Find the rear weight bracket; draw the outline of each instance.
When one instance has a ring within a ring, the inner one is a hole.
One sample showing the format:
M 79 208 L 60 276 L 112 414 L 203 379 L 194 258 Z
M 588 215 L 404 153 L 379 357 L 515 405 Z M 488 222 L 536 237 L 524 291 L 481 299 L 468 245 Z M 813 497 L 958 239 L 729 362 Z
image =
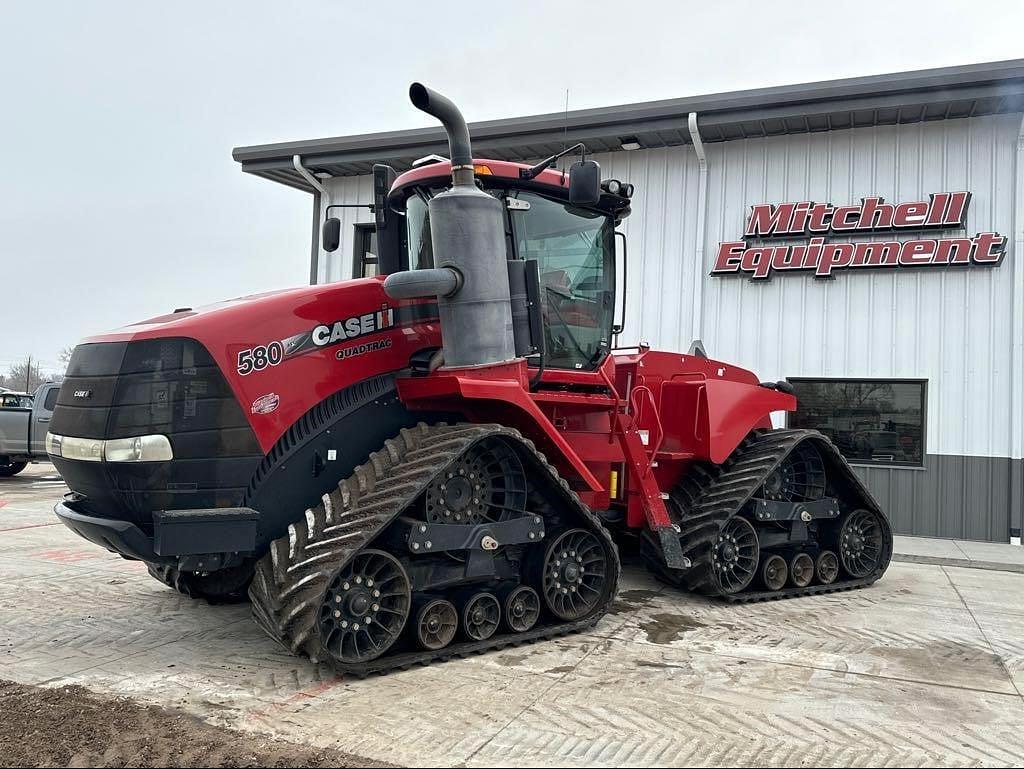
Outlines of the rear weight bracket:
M 468 525 L 417 522 L 412 524 L 407 539 L 408 551 L 414 554 L 470 550 L 490 552 L 502 546 L 539 542 L 545 537 L 544 519 L 538 515 L 527 514 L 505 521 Z

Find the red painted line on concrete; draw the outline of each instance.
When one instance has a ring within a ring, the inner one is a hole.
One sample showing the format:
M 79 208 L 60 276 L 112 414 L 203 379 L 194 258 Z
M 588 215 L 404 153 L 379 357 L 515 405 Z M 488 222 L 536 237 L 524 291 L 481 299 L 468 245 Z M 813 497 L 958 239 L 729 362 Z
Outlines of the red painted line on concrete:
M 4 529 L 0 529 L 0 533 L 10 532 L 43 527 L 53 526 L 60 525 L 60 521 L 57 522 L 41 524 L 27 525 L 23 526 Z

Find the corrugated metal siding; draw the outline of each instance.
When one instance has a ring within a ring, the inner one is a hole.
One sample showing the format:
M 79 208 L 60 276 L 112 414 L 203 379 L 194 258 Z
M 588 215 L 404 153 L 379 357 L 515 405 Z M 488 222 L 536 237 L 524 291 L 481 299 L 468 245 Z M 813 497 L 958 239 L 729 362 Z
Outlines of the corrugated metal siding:
M 355 223 L 372 222 L 374 218 L 370 211 L 364 208 L 337 208 L 330 213 L 342 220 L 342 241 L 337 251 L 329 253 L 320 248 L 317 283 L 323 283 L 352 279 L 352 259 L 354 244 L 354 227 Z M 343 177 L 325 180 L 324 185 L 329 194 L 321 197 L 321 222 L 324 210 L 328 204 L 354 204 L 369 203 L 373 200 L 371 175 L 353 177 Z
M 1020 460 L 997 458 L 927 454 L 922 471 L 859 466 L 854 468 L 888 516 L 896 533 L 1003 542 L 1007 542 L 1012 518 L 1019 514 L 1019 502 L 1013 503 L 1013 473 Z
M 1012 455 L 1009 419 L 1012 285 L 1015 255 L 1011 252 L 999 268 L 846 273 L 826 282 L 806 275 L 776 277 L 768 283 L 753 283 L 743 277 L 706 278 L 704 338 L 710 353 L 752 368 L 767 379 L 795 376 L 916 377 L 929 379 L 927 453 L 1006 457 Z M 1014 147 L 1020 117 L 1001 116 L 732 142 L 709 147 L 709 220 L 705 274 L 709 271 L 720 241 L 738 239 L 750 204 L 807 199 L 845 204 L 875 193 L 895 202 L 923 199 L 931 192 L 968 189 L 974 193 L 968 217 L 968 234 L 988 229 L 1013 236 Z
M 697 332 L 690 314 L 696 297 L 703 294 L 700 334 L 710 355 L 752 369 L 764 380 L 798 376 L 926 378 L 929 382 L 925 470 L 860 469 L 901 532 L 1006 541 L 1012 509 L 1015 520 L 1021 515 L 1020 470 L 999 459 L 1014 456 L 1009 415 L 1014 273 L 1024 268 L 1024 257 L 1013 253 L 1015 152 L 1021 115 L 1004 115 L 723 142 L 707 146 L 709 187 L 704 265 L 696 264 L 698 166 L 692 146 L 600 154 L 603 176 L 631 181 L 636 187 L 632 214 L 623 225 L 629 244 L 629 283 L 624 344 L 643 340 L 662 349 L 686 350 Z M 998 268 L 841 273 L 831 281 L 798 273 L 755 284 L 743 277 L 708 277 L 720 241 L 740 239 L 750 205 L 809 199 L 843 205 L 874 194 L 896 203 L 926 198 L 932 192 L 971 190 L 967 234 L 993 229 L 1010 238 L 1007 257 Z M 342 210 L 344 243 L 335 255 L 321 254 L 320 281 L 342 280 L 351 274 L 352 222 L 371 220 L 368 211 Z M 328 180 L 332 202 L 369 202 L 369 176 Z

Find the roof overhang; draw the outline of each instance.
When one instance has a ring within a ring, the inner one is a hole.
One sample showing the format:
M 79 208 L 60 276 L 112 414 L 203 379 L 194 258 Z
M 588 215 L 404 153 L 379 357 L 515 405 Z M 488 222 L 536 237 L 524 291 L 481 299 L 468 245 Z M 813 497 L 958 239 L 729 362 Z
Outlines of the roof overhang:
M 566 133 L 573 141 L 584 141 L 591 152 L 619 151 L 623 137 L 636 137 L 644 149 L 690 144 L 687 116 L 696 111 L 704 143 L 750 138 L 1009 113 L 1024 112 L 1024 60 L 1007 61 L 776 87 L 481 122 L 470 124 L 475 156 L 506 160 L 536 159 L 561 150 Z M 301 190 L 312 191 L 310 184 L 293 168 L 293 155 L 300 155 L 306 169 L 334 177 L 369 174 L 374 163 L 385 162 L 400 171 L 407 170 L 415 159 L 433 153 L 445 155 L 448 151 L 445 133 L 440 127 L 415 129 L 235 148 L 233 155 L 245 171 Z

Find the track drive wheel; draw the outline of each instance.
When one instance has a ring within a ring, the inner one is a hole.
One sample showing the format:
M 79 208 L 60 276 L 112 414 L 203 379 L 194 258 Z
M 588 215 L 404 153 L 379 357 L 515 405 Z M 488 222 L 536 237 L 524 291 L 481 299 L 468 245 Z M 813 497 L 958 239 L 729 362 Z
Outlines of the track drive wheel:
M 846 572 L 856 578 L 864 577 L 873 572 L 880 564 L 883 554 L 883 527 L 877 515 L 869 510 L 859 509 L 853 511 L 847 516 L 840 529 L 838 545 L 841 562 Z
M 604 599 L 608 555 L 603 545 L 596 535 L 583 529 L 572 529 L 561 534 L 548 546 L 544 562 L 542 580 L 544 604 L 555 616 L 563 620 L 573 620 L 582 618 L 592 611 Z
M 390 554 L 381 550 L 368 549 L 360 552 L 335 575 L 324 594 L 318 615 L 319 626 L 324 648 L 343 663 L 365 663 L 377 658 L 386 652 L 400 636 L 410 612 L 411 602 L 411 590 L 409 578 L 402 564 Z
M 761 574 L 762 580 L 766 588 L 772 591 L 778 591 L 785 585 L 788 577 L 788 567 L 785 559 L 778 555 L 770 555 L 764 562 L 761 569 Z
M 752 524 L 743 516 L 734 516 L 723 527 L 713 547 L 712 558 L 716 578 L 723 593 L 732 594 L 740 592 L 748 587 L 756 574 L 759 557 L 759 546 L 757 533 Z

